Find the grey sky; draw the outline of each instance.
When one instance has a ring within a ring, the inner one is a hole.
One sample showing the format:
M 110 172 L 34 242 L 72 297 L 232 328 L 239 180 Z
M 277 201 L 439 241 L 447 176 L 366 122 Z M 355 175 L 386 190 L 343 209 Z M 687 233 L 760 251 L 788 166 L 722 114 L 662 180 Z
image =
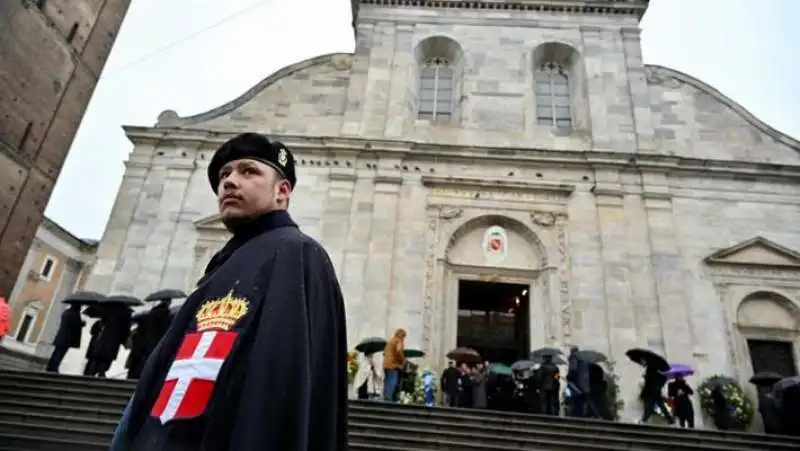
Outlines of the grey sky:
M 161 111 L 174 108 L 181 116 L 206 111 L 236 97 L 273 72 L 285 66 L 316 55 L 340 51 L 352 52 L 353 44 L 349 0 L 135 0 L 132 5 L 51 198 L 45 214 L 75 234 L 87 238 L 101 238 L 124 170 L 123 162 L 132 148 L 120 125 L 152 125 Z M 793 56 L 800 45 L 800 35 L 796 29 L 800 23 L 800 0 L 652 0 L 650 9 L 642 24 L 644 61 L 677 69 L 709 83 L 775 128 L 796 137 L 800 136 L 800 60 Z

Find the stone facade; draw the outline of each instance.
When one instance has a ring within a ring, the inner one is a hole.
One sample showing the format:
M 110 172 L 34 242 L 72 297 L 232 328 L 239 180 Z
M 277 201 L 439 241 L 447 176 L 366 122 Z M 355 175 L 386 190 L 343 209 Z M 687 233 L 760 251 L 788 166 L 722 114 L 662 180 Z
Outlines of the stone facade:
M 290 211 L 306 232 L 320 240 L 330 252 L 346 296 L 349 341 L 406 327 L 412 344 L 427 350 L 429 364 L 442 365 L 445 352 L 455 344 L 457 280 L 474 279 L 524 283 L 531 291 L 531 346 L 584 344 L 616 359 L 628 407 L 635 410 L 640 368 L 626 361 L 624 350 L 640 345 L 666 354 L 670 361 L 695 364 L 701 376 L 726 372 L 744 381 L 753 373 L 745 340 L 749 337 L 773 337 L 793 343 L 797 358 L 800 323 L 800 237 L 796 225 L 800 219 L 800 143 L 774 130 L 712 88 L 686 74 L 642 63 L 638 25 L 647 1 L 607 2 L 597 7 L 555 0 L 520 2 L 436 2 L 438 9 L 423 2 L 361 1 L 354 54 L 325 55 L 284 68 L 229 104 L 191 118 L 164 111 L 155 127 L 126 127 L 134 146 L 89 284 L 92 289 L 141 295 L 166 286 L 191 289 L 211 255 L 228 237 L 215 216 L 215 203 L 205 172 L 214 149 L 240 130 L 262 131 L 285 142 L 297 154 L 299 179 Z M 545 65 L 569 76 L 568 126 L 544 125 L 534 75 Z M 425 120 L 424 71 L 445 61 L 454 78 L 445 120 Z M 480 250 L 483 233 L 491 224 L 503 226 L 508 235 L 508 258 L 489 264 Z
M 61 314 L 67 306 L 59 302 L 73 292 L 81 289 L 88 279 L 93 263 L 97 242 L 79 239 L 48 218 L 44 218 L 36 233 L 34 240 L 27 254 L 19 276 L 8 299 L 12 314 L 12 331 L 0 344 L 0 351 L 15 351 L 19 354 L 30 357 L 35 362 L 48 358 L 52 351 L 52 342 L 60 323 Z M 0 355 L 0 362 L 5 359 Z
M 131 0 L 8 0 L 0 2 L 0 65 L 2 72 L 0 89 L 0 216 L 0 294 L 9 295 L 19 274 L 66 156 Z

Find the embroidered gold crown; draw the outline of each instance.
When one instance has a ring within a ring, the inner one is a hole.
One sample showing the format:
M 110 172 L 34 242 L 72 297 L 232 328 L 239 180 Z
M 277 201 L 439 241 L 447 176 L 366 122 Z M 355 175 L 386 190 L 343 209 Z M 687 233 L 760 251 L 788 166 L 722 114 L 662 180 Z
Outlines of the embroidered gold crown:
M 227 331 L 232 328 L 248 311 L 248 303 L 245 299 L 233 296 L 233 290 L 226 295 L 226 296 L 206 302 L 202 306 L 196 315 L 197 327 L 198 331 L 218 329 Z

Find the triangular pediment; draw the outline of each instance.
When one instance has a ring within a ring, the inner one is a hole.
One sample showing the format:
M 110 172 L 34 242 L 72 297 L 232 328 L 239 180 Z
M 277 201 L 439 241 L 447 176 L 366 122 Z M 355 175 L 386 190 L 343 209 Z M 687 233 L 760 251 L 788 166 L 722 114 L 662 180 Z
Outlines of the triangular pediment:
M 219 214 L 213 214 L 213 215 L 194 221 L 194 225 L 197 230 L 201 231 L 220 232 L 229 233 L 222 222 Z
M 776 267 L 793 268 L 800 269 L 800 253 L 791 249 L 785 247 L 759 236 L 733 246 L 719 250 L 705 258 L 705 263 L 713 265 L 730 265 Z

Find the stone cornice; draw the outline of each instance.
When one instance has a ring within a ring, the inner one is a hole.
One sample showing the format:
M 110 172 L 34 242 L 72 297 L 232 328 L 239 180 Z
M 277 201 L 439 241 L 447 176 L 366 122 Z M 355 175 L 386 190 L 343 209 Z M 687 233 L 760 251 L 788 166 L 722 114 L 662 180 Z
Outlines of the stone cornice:
M 460 162 L 503 163 L 512 165 L 529 164 L 553 164 L 578 168 L 594 168 L 599 167 L 630 171 L 657 172 L 674 175 L 683 174 L 711 178 L 756 177 L 760 180 L 783 180 L 800 181 L 800 165 L 701 159 L 658 154 L 612 152 L 599 150 L 575 151 L 529 148 L 469 147 L 395 140 L 346 137 L 314 137 L 271 134 L 275 138 L 285 143 L 299 158 L 313 156 L 317 158 L 335 155 L 344 151 L 359 158 L 392 158 L 400 160 L 416 159 L 422 161 L 445 160 Z M 239 133 L 201 130 L 132 126 L 125 126 L 125 133 L 134 144 L 176 140 L 178 136 L 182 141 L 193 140 L 203 144 L 218 146 Z
M 427 175 L 423 175 L 421 179 L 423 185 L 428 186 L 459 187 L 473 187 L 487 189 L 501 189 L 504 191 L 521 191 L 547 193 L 558 194 L 566 197 L 572 194 L 575 188 L 573 185 L 542 182 L 491 180 L 473 177 L 458 177 Z
M 608 0 L 600 2 L 596 1 L 580 0 L 518 0 L 514 1 L 494 0 L 360 0 L 360 5 L 419 8 L 489 10 L 494 11 L 524 11 L 567 14 L 633 15 L 641 19 L 648 8 L 649 0 Z

